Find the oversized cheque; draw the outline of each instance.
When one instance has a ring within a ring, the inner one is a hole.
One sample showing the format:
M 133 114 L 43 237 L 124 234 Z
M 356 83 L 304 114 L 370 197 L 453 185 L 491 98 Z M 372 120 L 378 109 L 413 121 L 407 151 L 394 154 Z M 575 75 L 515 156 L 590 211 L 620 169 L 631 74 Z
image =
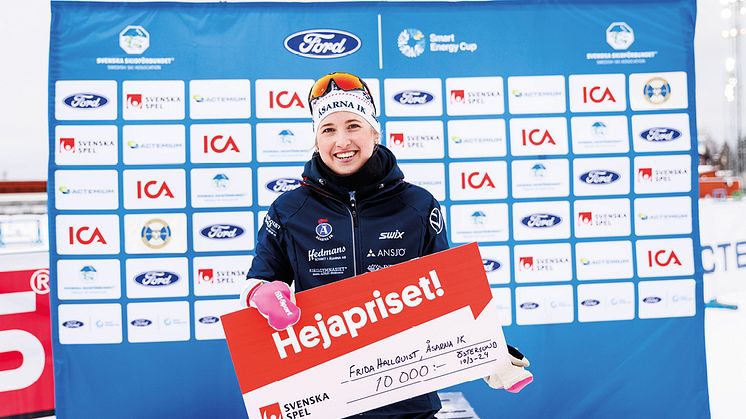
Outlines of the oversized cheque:
M 276 332 L 256 310 L 246 309 L 225 315 L 221 318 L 249 418 L 293 418 L 306 417 L 324 419 L 348 416 L 431 391 L 487 376 L 509 361 L 489 286 L 477 245 L 473 243 L 299 293 L 295 298 L 303 313 L 298 323 L 284 331 Z

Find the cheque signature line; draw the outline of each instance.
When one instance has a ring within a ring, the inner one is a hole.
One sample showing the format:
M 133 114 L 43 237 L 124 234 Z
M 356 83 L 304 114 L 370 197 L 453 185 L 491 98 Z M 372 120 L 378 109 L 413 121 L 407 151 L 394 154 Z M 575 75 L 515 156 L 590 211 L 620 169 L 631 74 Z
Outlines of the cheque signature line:
M 386 372 L 417 363 L 431 359 L 454 352 L 478 345 L 488 342 L 492 341 L 491 338 L 483 341 L 475 343 L 458 348 L 453 349 L 449 351 L 436 354 L 426 358 L 421 358 L 418 360 L 395 366 L 388 369 L 377 371 L 373 373 L 366 375 L 359 376 L 355 378 L 348 380 L 343 381 L 339 384 L 342 384 L 367 378 Z
M 389 389 L 384 391 L 377 392 L 377 393 L 366 396 L 353 400 L 347 402 L 347 404 L 353 403 L 359 401 L 372 397 L 392 391 L 396 390 L 422 382 L 420 379 L 419 381 L 413 382 L 394 388 Z
M 452 374 L 472 368 L 486 364 L 497 361 L 497 359 L 493 359 L 479 364 L 471 365 L 467 367 L 456 370 L 451 371 L 444 374 L 443 374 L 425 379 L 423 380 L 427 381 L 435 379 Z

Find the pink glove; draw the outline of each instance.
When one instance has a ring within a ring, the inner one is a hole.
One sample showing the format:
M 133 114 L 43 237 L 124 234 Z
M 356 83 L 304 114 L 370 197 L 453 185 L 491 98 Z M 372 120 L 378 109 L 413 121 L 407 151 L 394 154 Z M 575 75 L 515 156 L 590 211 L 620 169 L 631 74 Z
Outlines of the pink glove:
M 510 361 L 510 365 L 504 366 L 498 371 L 484 379 L 490 387 L 497 389 L 504 389 L 509 392 L 513 393 L 517 393 L 533 381 L 533 375 L 524 368 L 530 366 L 529 362 L 522 353 L 512 346 L 507 344 Z
M 248 298 L 249 306 L 255 308 L 267 319 L 270 326 L 274 329 L 278 331 L 284 330 L 298 322 L 302 311 L 296 306 L 294 296 L 287 284 L 281 281 L 273 281 L 271 282 L 263 282 L 253 287 L 248 294 Z

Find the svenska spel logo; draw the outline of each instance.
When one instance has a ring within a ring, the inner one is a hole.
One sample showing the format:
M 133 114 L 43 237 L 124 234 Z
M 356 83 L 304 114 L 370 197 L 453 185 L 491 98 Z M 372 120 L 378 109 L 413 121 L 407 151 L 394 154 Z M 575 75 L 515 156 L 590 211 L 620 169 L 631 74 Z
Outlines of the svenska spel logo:
M 128 25 L 119 33 L 119 45 L 127 54 L 141 54 L 149 48 L 149 33 L 142 26 L 136 25 Z
M 279 403 L 274 403 L 274 404 L 258 408 L 261 416 L 261 419 L 283 419 Z

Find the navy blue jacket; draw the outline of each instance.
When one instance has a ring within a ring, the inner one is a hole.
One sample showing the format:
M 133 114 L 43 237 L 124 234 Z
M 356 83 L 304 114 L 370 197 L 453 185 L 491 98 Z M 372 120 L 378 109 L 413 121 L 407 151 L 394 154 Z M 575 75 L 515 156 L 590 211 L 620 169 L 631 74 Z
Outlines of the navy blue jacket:
M 280 280 L 289 284 L 294 283 L 298 292 L 447 249 L 448 244 L 444 221 L 438 202 L 424 189 L 406 182 L 393 154 L 386 147 L 378 146 L 377 151 L 388 165 L 388 171 L 382 181 L 363 187 L 356 191 L 348 191 L 323 178 L 314 157 L 305 165 L 302 186 L 278 197 L 271 206 L 258 233 L 256 254 L 247 277 L 268 280 Z M 435 411 L 441 407 L 437 394 L 433 392 L 376 409 L 366 413 L 380 415 Z

